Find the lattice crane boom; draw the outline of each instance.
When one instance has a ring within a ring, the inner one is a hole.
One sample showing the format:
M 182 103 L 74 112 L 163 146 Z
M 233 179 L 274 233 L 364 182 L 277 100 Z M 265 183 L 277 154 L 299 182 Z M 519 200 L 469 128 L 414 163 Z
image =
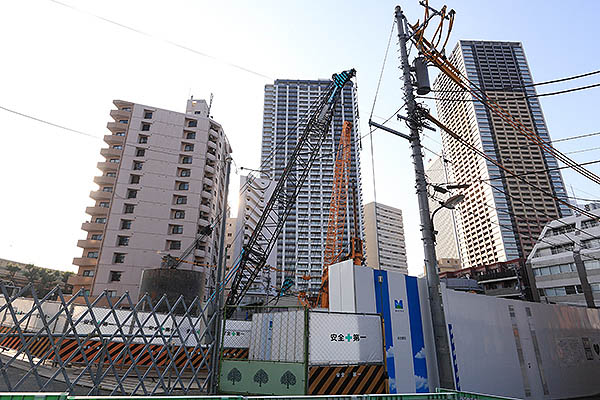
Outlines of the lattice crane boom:
M 283 228 L 284 224 L 296 202 L 297 195 L 304 184 L 311 168 L 318 155 L 322 144 L 330 128 L 334 110 L 344 86 L 355 75 L 356 71 L 352 69 L 334 75 L 325 95 L 320 99 L 305 128 L 299 137 L 295 148 L 289 157 L 288 161 L 262 214 L 247 242 L 243 247 L 235 276 L 234 276 L 226 303 L 227 306 L 234 306 L 239 304 L 241 300 L 265 265 L 268 257 L 277 239 Z M 227 313 L 233 312 L 233 308 L 228 308 Z

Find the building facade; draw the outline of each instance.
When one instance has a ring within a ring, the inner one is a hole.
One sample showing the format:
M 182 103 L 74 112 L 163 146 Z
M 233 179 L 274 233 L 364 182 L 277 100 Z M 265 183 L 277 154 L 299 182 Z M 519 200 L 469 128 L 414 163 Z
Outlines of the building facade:
M 237 261 L 241 253 L 243 246 L 248 240 L 254 231 L 267 203 L 275 189 L 276 181 L 255 177 L 241 176 L 240 181 L 240 192 L 238 204 L 238 214 L 236 220 L 236 225 L 232 247 L 232 266 Z M 266 294 L 271 294 L 275 287 L 276 276 L 277 254 L 276 250 L 277 246 L 276 243 L 272 252 L 268 255 L 266 265 L 260 273 L 249 289 L 243 303 L 254 303 L 265 297 Z
M 551 195 L 547 195 L 505 172 L 473 152 L 447 133 L 442 131 L 444 154 L 450 160 L 449 179 L 453 183 L 469 184 L 469 188 L 459 191 L 466 196 L 456 212 L 459 246 L 464 267 L 469 267 L 528 257 L 545 223 L 553 219 L 572 214 L 570 209 L 554 199 L 568 200 L 556 159 L 532 143 L 524 134 L 489 110 L 469 93 L 459 90 L 458 86 L 445 75 L 440 73 L 434 84 L 437 109 L 441 122 L 481 151 L 517 174 L 528 174 L 523 178 Z M 448 58 L 469 81 L 543 141 L 551 142 L 538 98 L 533 97 L 536 93 L 521 42 L 460 41 Z
M 377 269 L 385 269 L 408 274 L 408 270 L 402 214 L 402 210 L 379 203 L 372 202 L 364 205 L 365 230 L 364 233 L 365 238 L 364 242 L 365 246 L 367 266 Z
M 293 279 L 297 289 L 309 292 L 317 292 L 320 287 L 329 208 L 333 184 L 335 156 L 342 130 L 343 121 L 353 122 L 351 156 L 350 181 L 357 185 L 358 205 L 362 204 L 359 147 L 360 136 L 358 130 L 358 107 L 355 87 L 349 83 L 342 91 L 340 101 L 335 110 L 330 133 L 324 141 L 316 160 L 304 186 L 299 193 L 295 207 L 286 222 L 279 238 L 276 250 L 277 264 L 277 286 L 281 285 L 285 278 Z M 323 96 L 332 81 L 326 80 L 277 80 L 273 83 L 265 86 L 261 169 L 263 178 L 278 180 L 297 143 L 297 138 L 305 127 L 313 104 Z M 354 211 L 349 201 L 347 216 L 347 227 L 345 237 L 347 242 L 351 230 Z M 361 232 L 363 221 L 362 212 L 358 216 Z M 303 280 L 301 276 L 311 276 L 311 280 Z
M 436 233 L 435 240 L 436 238 L 435 248 L 441 273 L 440 259 L 445 259 L 460 260 L 460 255 L 458 243 L 458 235 L 456 227 L 456 223 L 455 210 L 445 208 L 441 207 L 435 214 L 433 221 Z M 428 183 L 444 187 L 449 183 L 448 178 L 448 172 L 447 161 L 438 156 L 430 162 L 425 172 Z M 452 194 L 450 191 L 446 193 L 442 193 L 434 192 L 436 197 L 430 197 L 429 202 L 430 214 L 440 207 L 440 202 L 448 199 Z
M 95 203 L 85 211 L 91 218 L 81 226 L 87 236 L 77 244 L 83 249 L 82 256 L 74 259 L 73 264 L 79 267 L 78 273 L 69 281 L 75 289 L 84 288 L 96 296 L 106 289 L 111 296 L 118 296 L 127 291 L 133 298 L 137 298 L 143 269 L 160 268 L 162 258 L 167 254 L 176 257 L 192 244 L 203 228 L 211 225 L 212 231 L 201 239 L 189 260 L 198 264 L 184 263 L 179 268 L 205 269 L 217 263 L 220 224 L 216 223 L 225 213 L 222 200 L 225 194 L 225 161 L 229 156 L 231 149 L 221 125 L 208 117 L 208 107 L 205 100 L 191 100 L 187 102 L 186 114 L 119 100 L 114 101 L 116 109 L 109 112 L 113 120 L 106 125 L 112 133 L 103 137 L 108 146 L 100 151 L 105 160 L 98 163 L 98 168 L 102 173 L 93 180 L 100 187 L 89 195 Z
M 226 221 L 225 238 L 225 244 L 226 254 L 225 263 L 227 268 L 229 268 L 233 265 L 234 261 L 233 248 L 233 243 L 235 236 L 236 230 L 237 218 L 228 217 Z
M 542 300 L 554 303 L 562 303 L 580 306 L 586 306 L 581 280 L 575 264 L 574 251 L 578 249 L 584 266 L 585 274 L 590 285 L 596 307 L 600 305 L 600 221 L 583 215 L 574 215 L 553 221 L 545 226 L 528 260 L 531 264 L 538 291 Z M 585 207 L 587 211 L 600 217 L 600 204 L 592 204 Z

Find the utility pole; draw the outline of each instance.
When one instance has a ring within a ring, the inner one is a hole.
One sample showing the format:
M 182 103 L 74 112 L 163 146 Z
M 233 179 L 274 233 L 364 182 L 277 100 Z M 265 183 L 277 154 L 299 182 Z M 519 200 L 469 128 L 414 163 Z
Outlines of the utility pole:
M 224 247 L 227 215 L 227 203 L 231 164 L 231 159 L 229 156 L 225 162 L 225 180 L 224 193 L 222 203 L 222 211 L 220 229 L 219 249 L 215 288 L 216 293 L 213 299 L 212 318 L 214 318 L 212 331 L 213 337 L 213 347 L 210 362 L 210 366 L 212 373 L 210 381 L 209 393 L 213 394 L 217 394 L 217 388 L 220 358 L 221 342 L 222 335 L 221 330 L 223 323 L 223 299 L 222 292 L 226 289 L 222 286 L 223 282 L 225 257 L 225 245 Z
M 400 6 L 396 6 L 395 13 L 400 49 L 400 58 L 404 84 L 404 92 L 408 113 L 411 147 L 416 179 L 416 189 L 418 198 L 422 237 L 424 247 L 425 261 L 431 311 L 440 387 L 454 390 L 454 383 L 446 325 L 441 295 L 441 290 L 434 241 L 433 225 L 431 221 L 428 200 L 427 186 L 423 161 L 423 156 L 419 133 L 420 126 L 417 116 L 418 112 L 413 90 L 411 71 L 407 53 L 408 29 L 406 20 Z
M 574 261 L 580 281 L 586 303 L 588 308 L 596 308 L 591 287 L 588 280 L 587 273 L 585 266 L 582 260 L 580 252 L 580 244 L 578 241 L 577 244 L 574 244 L 573 255 Z

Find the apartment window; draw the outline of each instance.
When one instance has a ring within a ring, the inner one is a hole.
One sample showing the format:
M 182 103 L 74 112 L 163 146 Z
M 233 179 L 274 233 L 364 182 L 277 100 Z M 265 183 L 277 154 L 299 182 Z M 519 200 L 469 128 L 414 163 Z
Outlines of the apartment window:
M 114 149 L 120 150 L 124 147 L 122 145 L 115 145 L 111 147 Z
M 104 208 L 109 208 L 109 202 L 100 202 L 99 205 L 99 207 Z
M 181 159 L 181 163 L 184 164 L 192 164 L 192 157 L 190 156 L 183 156 Z
M 148 142 L 148 136 L 142 135 L 140 135 L 138 139 L 138 143 L 143 144 L 149 143 Z
M 128 124 L 129 121 L 126 119 L 122 119 L 124 120 L 119 120 L 119 123 L 124 124 Z
M 130 176 L 130 183 L 133 184 L 138 184 L 140 181 L 141 176 L 140 175 L 136 175 L 132 174 Z
M 185 211 L 183 210 L 174 210 L 173 213 L 173 219 L 184 219 L 185 217 Z
M 171 250 L 180 250 L 181 248 L 181 241 L 168 241 L 168 248 Z
M 143 166 L 143 162 L 138 161 L 134 161 L 133 166 L 133 170 L 142 170 Z
M 133 213 L 135 208 L 135 205 L 131 204 L 125 204 L 124 207 L 124 214 Z
M 145 149 L 143 148 L 137 148 L 136 151 L 136 157 L 144 157 L 145 155 Z
M 181 225 L 172 225 L 171 228 L 171 233 L 174 234 L 182 234 L 183 232 L 183 226 Z
M 191 175 L 191 170 L 189 169 L 180 169 L 179 177 L 190 177 Z
M 106 218 L 104 217 L 99 217 L 95 219 L 95 223 L 106 223 Z
M 178 204 L 187 204 L 187 197 L 185 196 L 176 196 L 176 200 L 175 203 Z
M 120 264 L 124 263 L 125 257 L 125 253 L 114 253 L 113 258 L 113 263 L 116 264 Z
M 131 220 L 121 220 L 121 229 L 126 230 L 132 229 L 131 228 Z
M 86 277 L 93 277 L 95 275 L 94 270 L 84 270 L 82 275 Z
M 116 173 L 114 172 L 107 172 L 105 175 L 105 176 L 110 177 L 116 177 Z
M 151 111 L 145 111 L 144 114 L 144 119 L 152 119 L 153 115 L 153 112 Z
M 90 240 L 102 240 L 102 234 L 92 234 L 90 238 Z
M 193 151 L 194 149 L 194 145 L 192 144 L 185 144 L 184 147 L 184 151 Z
M 189 188 L 189 183 L 187 182 L 179 182 L 178 185 L 178 190 L 188 190 Z
M 107 293 L 107 297 L 114 298 L 112 297 L 117 297 L 117 291 L 115 290 L 107 290 L 106 293 Z
M 131 107 L 123 107 L 121 110 L 129 112 L 131 111 Z
M 115 135 L 118 136 L 125 136 L 125 132 L 116 132 Z
M 109 277 L 109 281 L 112 282 L 118 282 L 122 279 L 121 278 L 122 271 L 110 271 Z
M 110 159 L 109 162 L 112 163 L 119 163 L 120 161 L 120 159 L 116 158 L 112 159 Z
M 150 131 L 150 124 L 142 123 L 141 130 L 142 131 Z
M 127 198 L 129 199 L 133 199 L 137 197 L 137 192 L 139 191 L 132 189 L 128 189 L 127 194 Z
M 104 187 L 103 186 L 102 191 L 105 192 L 111 193 L 113 191 L 113 187 Z
M 197 127 L 197 121 L 195 120 L 189 120 L 188 123 L 188 127 Z
M 128 246 L 130 237 L 126 236 L 118 236 L 117 243 L 118 246 Z
M 196 133 L 194 132 L 187 132 L 185 137 L 187 138 L 185 139 L 195 139 L 196 137 Z
M 91 251 L 87 253 L 86 257 L 89 258 L 97 259 L 98 257 L 98 252 L 96 251 Z

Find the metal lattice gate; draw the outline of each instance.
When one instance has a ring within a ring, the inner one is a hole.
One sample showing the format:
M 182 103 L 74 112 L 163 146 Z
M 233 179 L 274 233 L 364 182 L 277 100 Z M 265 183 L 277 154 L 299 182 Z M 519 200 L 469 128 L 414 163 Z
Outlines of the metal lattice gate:
M 106 292 L 92 300 L 83 290 L 73 295 L 66 295 L 57 287 L 40 299 L 31 285 L 9 293 L 9 288 L 0 283 L 0 390 L 13 392 L 58 391 L 81 395 L 110 395 L 203 394 L 212 392 L 216 386 L 216 369 L 218 353 L 215 348 L 218 313 L 210 312 L 212 304 L 204 304 L 197 298 L 187 305 L 182 296 L 174 304 L 170 304 L 166 296 L 155 302 L 147 295 L 134 302 L 127 293 L 118 298 L 108 296 Z

